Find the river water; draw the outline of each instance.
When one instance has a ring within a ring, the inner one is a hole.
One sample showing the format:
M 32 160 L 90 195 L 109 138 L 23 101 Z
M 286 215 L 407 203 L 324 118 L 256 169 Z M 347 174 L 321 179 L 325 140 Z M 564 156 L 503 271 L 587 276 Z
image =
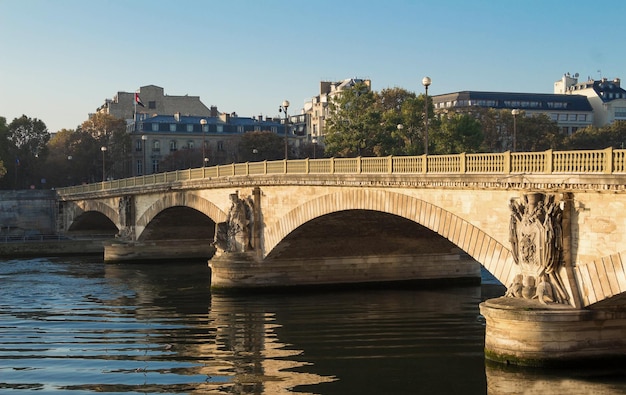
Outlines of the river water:
M 484 363 L 484 324 L 477 306 L 483 299 L 500 296 L 504 290 L 486 277 L 482 286 L 428 288 L 423 286 L 339 290 L 323 290 L 283 293 L 241 294 L 210 293 L 210 276 L 206 264 L 105 265 L 95 257 L 0 260 L 0 394 L 91 394 L 95 393 L 136 394 L 425 394 L 626 394 L 626 368 L 572 371 L 522 369 Z

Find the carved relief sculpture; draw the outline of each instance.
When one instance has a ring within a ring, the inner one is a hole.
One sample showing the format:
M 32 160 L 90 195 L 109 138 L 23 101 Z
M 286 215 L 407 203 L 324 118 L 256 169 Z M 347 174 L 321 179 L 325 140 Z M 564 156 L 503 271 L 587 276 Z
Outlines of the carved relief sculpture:
M 116 237 L 122 240 L 132 240 L 134 231 L 133 221 L 132 216 L 132 212 L 133 198 L 129 195 L 125 195 L 120 198 L 119 202 L 118 213 L 119 217 L 120 229 Z
M 510 202 L 511 215 L 509 236 L 514 260 L 521 272 L 516 277 L 507 290 L 506 296 L 530 299 L 537 299 L 541 304 L 554 303 L 566 303 L 569 298 L 558 273 L 562 263 L 562 211 L 553 195 L 548 196 L 542 193 L 531 193 L 523 196 L 523 203 L 513 199 Z
M 214 244 L 217 248 L 227 252 L 246 252 L 252 249 L 251 242 L 252 216 L 252 206 L 251 202 L 239 198 L 238 192 L 230 194 L 231 206 L 228 213 L 226 221 L 216 225 L 215 239 Z

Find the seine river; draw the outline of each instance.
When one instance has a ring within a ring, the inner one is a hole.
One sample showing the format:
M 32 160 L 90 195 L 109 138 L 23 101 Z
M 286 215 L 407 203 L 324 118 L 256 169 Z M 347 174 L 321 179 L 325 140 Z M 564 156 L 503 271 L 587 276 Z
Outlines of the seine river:
M 626 394 L 626 368 L 592 371 L 568 371 L 509 368 L 484 363 L 484 323 L 477 308 L 481 300 L 502 295 L 503 287 L 486 281 L 480 286 L 433 288 L 418 286 L 399 288 L 302 291 L 297 293 L 233 294 L 211 293 L 209 273 L 205 264 L 150 265 L 105 265 L 96 257 L 0 260 L 0 393 L 67 394 L 119 393 L 134 394 L 440 394 Z

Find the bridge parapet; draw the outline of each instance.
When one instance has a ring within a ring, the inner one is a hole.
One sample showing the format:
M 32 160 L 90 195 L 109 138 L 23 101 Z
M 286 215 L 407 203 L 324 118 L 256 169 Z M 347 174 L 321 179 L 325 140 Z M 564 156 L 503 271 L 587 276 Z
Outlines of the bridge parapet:
M 466 153 L 452 155 L 368 157 L 342 158 L 305 159 L 240 163 L 174 171 L 56 189 L 60 196 L 144 186 L 223 177 L 261 175 L 289 175 L 326 174 L 330 175 L 365 174 L 408 175 L 424 174 L 441 175 L 474 175 L 478 174 L 495 175 L 562 175 L 566 174 L 587 175 L 626 175 L 626 150 L 615 150 L 608 148 L 603 150 L 551 151 L 538 152 Z

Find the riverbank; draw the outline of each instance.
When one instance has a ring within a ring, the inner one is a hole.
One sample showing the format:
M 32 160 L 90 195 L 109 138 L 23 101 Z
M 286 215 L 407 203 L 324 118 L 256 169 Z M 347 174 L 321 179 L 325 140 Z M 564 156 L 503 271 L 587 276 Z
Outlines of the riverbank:
M 105 240 L 101 239 L 78 240 L 70 239 L 62 240 L 40 240 L 16 241 L 0 243 L 0 258 L 17 258 L 30 257 L 53 256 L 84 255 L 103 255 Z

